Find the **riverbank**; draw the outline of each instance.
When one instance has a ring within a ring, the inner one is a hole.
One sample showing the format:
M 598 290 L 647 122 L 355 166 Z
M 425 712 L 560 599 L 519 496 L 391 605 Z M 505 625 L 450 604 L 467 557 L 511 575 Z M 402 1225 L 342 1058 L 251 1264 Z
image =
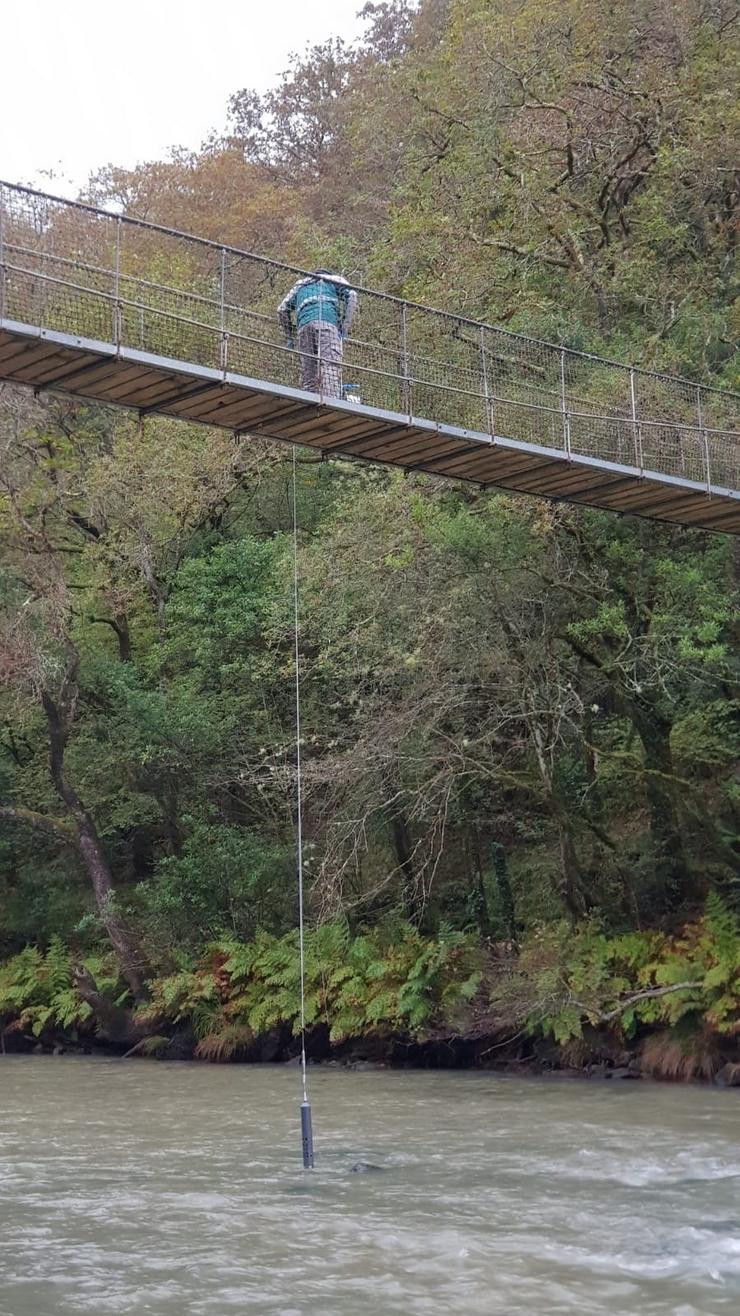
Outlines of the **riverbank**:
M 316 1062 L 381 1063 L 391 1067 L 492 1069 L 518 1073 L 562 1072 L 588 1075 L 735 1082 L 740 1071 L 740 930 L 737 916 L 713 897 L 704 912 L 671 933 L 649 930 L 609 936 L 592 923 L 540 926 L 518 944 L 484 942 L 472 933 L 442 929 L 433 937 L 398 919 L 352 933 L 345 922 L 329 922 L 308 930 L 305 951 L 305 1016 L 309 1056 Z M 46 950 L 30 946 L 0 966 L 0 1034 L 5 1050 L 81 1051 L 176 1060 L 275 1062 L 295 1057 L 301 1009 L 297 935 L 271 936 L 262 932 L 252 942 L 224 941 L 210 944 L 185 967 L 149 970 L 135 999 L 111 950 L 84 953 L 54 937 Z
M 557 1077 L 591 1081 L 689 1081 L 740 1090 L 740 1051 L 716 1053 L 714 1066 L 702 1072 L 687 1072 L 689 1057 L 682 1055 L 661 1035 L 648 1033 L 629 1047 L 604 1034 L 588 1034 L 578 1046 L 560 1047 L 536 1038 L 452 1037 L 422 1041 L 399 1037 L 367 1037 L 332 1046 L 326 1028 L 313 1031 L 306 1041 L 309 1066 L 358 1072 L 382 1070 L 474 1070 L 525 1078 Z M 136 1046 L 127 1050 L 92 1033 L 82 1038 L 55 1033 L 40 1039 L 12 1029 L 3 1035 L 0 1054 L 78 1057 L 100 1057 L 203 1064 L 193 1032 L 180 1032 L 152 1047 Z M 296 1038 L 287 1030 L 275 1030 L 223 1059 L 226 1064 L 280 1064 L 294 1067 L 300 1063 Z

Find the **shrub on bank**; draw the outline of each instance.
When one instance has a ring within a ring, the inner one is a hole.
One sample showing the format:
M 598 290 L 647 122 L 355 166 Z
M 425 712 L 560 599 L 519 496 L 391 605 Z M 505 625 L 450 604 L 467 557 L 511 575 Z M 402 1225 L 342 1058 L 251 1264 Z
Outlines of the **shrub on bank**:
M 436 937 L 425 937 L 406 922 L 393 921 L 353 935 L 344 921 L 332 921 L 307 931 L 305 964 L 305 1016 L 309 1031 L 323 1026 L 333 1047 L 358 1039 L 423 1041 L 445 1037 L 506 1040 L 515 1035 L 553 1042 L 564 1057 L 574 1055 L 573 1046 L 596 1029 L 616 1042 L 643 1047 L 645 1071 L 668 1078 L 708 1077 L 733 1056 L 740 1033 L 740 921 L 714 894 L 702 915 L 673 935 L 652 930 L 610 936 L 588 921 L 574 928 L 550 924 L 530 934 L 517 953 L 512 946 L 484 945 L 476 936 L 442 927 Z M 234 1058 L 275 1029 L 294 1037 L 300 1028 L 298 936 L 293 932 L 280 937 L 261 932 L 250 942 L 227 940 L 209 945 L 196 963 L 150 979 L 148 1002 L 133 1011 L 110 954 L 78 959 L 55 937 L 45 952 L 30 946 L 0 967 L 0 1027 L 4 1036 L 77 1042 L 94 1040 L 101 1032 L 100 1020 L 80 991 L 80 964 L 103 996 L 120 1009 L 128 1005 L 137 1051 L 166 1055 L 174 1031 L 192 1034 L 194 1054 L 207 1061 Z

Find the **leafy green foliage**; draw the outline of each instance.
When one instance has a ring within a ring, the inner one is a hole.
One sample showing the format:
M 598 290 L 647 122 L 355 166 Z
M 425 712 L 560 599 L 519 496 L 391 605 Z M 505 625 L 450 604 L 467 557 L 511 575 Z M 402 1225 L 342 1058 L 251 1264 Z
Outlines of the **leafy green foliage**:
M 335 920 L 307 930 L 305 960 L 307 1029 L 325 1026 L 334 1045 L 364 1037 L 421 1039 L 467 1032 L 476 1018 L 488 1018 L 488 1026 L 550 1038 L 562 1046 L 582 1037 L 585 1026 L 604 1026 L 626 1041 L 651 1030 L 664 1037 L 663 1069 L 696 1052 L 696 1037 L 731 1040 L 740 1030 L 740 919 L 715 895 L 711 895 L 703 916 L 672 936 L 661 932 L 630 932 L 610 937 L 591 920 L 574 930 L 563 924 L 539 928 L 524 942 L 517 960 L 499 961 L 485 955 L 475 937 L 443 927 L 434 939 L 395 918 L 352 935 L 345 921 Z M 249 942 L 230 940 L 213 944 L 194 967 L 151 980 L 149 1002 L 136 1011 L 135 1024 L 158 1030 L 135 1047 L 146 1055 L 167 1055 L 168 1037 L 163 1028 L 191 1031 L 199 1059 L 222 1062 L 244 1053 L 259 1038 L 277 1029 L 297 1035 L 300 1025 L 299 958 L 296 932 L 278 938 L 262 930 Z M 45 954 L 29 947 L 0 969 L 0 1018 L 5 1026 L 47 1037 L 56 1029 L 69 1036 L 93 1026 L 90 1011 L 75 988 L 70 955 L 59 939 L 54 939 Z M 121 987 L 108 958 L 85 961 L 101 988 L 114 1000 Z
M 314 924 L 307 943 L 307 1019 L 339 1041 L 371 1032 L 423 1036 L 442 1026 L 465 1030 L 489 991 L 504 1023 L 567 1043 L 595 1021 L 632 1039 L 650 1028 L 682 1073 L 684 1040 L 703 1030 L 731 1045 L 737 1010 L 738 733 L 734 615 L 737 566 L 726 539 L 302 455 L 297 462 L 307 881 Z M 63 945 L 96 952 L 110 912 L 125 920 L 152 989 L 138 1021 L 158 1031 L 140 1050 L 163 1054 L 166 1029 L 190 1029 L 204 1058 L 239 1056 L 265 1030 L 295 1028 L 298 1014 L 293 865 L 294 753 L 291 466 L 269 442 L 149 416 L 139 425 L 112 410 L 4 391 L 0 400 L 0 806 L 12 809 L 0 837 L 1 1019 L 41 1036 L 96 1027 L 78 995 Z M 338 263 L 350 278 L 578 348 L 736 386 L 733 173 L 737 156 L 736 29 L 728 3 L 604 6 L 597 0 L 395 0 L 366 7 L 366 34 L 354 48 L 332 41 L 296 57 L 286 78 L 262 95 L 247 87 L 232 96 L 228 134 L 199 154 L 99 174 L 90 192 L 164 223 L 309 265 Z M 99 901 L 74 840 L 75 822 L 49 773 L 49 722 L 39 695 L 64 700 L 64 771 L 99 838 L 110 893 Z M 168 270 L 144 236 L 121 259 L 152 283 L 206 278 L 186 265 Z M 121 994 L 111 963 L 94 974 L 111 1002 Z M 726 427 L 725 402 L 711 393 L 705 424 Z M 507 972 L 490 970 L 489 946 L 504 941 Z M 369 302 L 360 298 L 358 332 L 374 335 Z M 269 314 L 285 289 L 266 285 L 260 295 Z
M 582 1036 L 585 1023 L 607 1025 L 628 1040 L 646 1026 L 674 1029 L 692 1018 L 713 1033 L 732 1039 L 740 1030 L 740 919 L 713 893 L 700 920 L 688 924 L 679 936 L 658 932 L 632 932 L 613 937 L 604 933 L 592 922 L 573 931 L 564 926 L 544 928 L 525 946 L 512 976 L 494 984 L 493 1002 L 517 1022 L 524 1019 L 528 1032 L 552 1037 L 560 1045 Z
M 213 823 L 194 823 L 180 855 L 161 858 L 154 876 L 140 888 L 139 897 L 147 918 L 148 938 L 152 945 L 176 945 L 183 949 L 197 951 L 207 942 L 228 933 L 236 937 L 247 937 L 259 928 L 279 927 L 291 917 L 294 901 L 292 856 L 282 847 L 271 845 L 258 835 L 242 828 Z
M 59 937 L 54 935 L 45 953 L 34 947 L 28 947 L 0 966 L 0 1027 L 28 1033 L 37 1038 L 58 1031 L 76 1038 L 79 1030 L 95 1032 L 91 1006 L 81 998 L 74 977 L 72 956 Z M 113 956 L 109 953 L 103 956 L 85 956 L 79 961 L 95 978 L 100 989 L 114 996 L 121 991 L 119 973 Z
M 436 1028 L 463 1027 L 471 1002 L 482 981 L 483 957 L 473 938 L 444 928 L 437 939 L 424 939 L 415 929 L 397 921 L 351 937 L 345 922 L 333 921 L 308 931 L 305 958 L 306 989 L 305 1016 L 308 1029 L 325 1023 L 335 1044 L 365 1035 L 423 1037 Z M 261 931 L 251 943 L 229 941 L 213 947 L 195 969 L 154 980 L 151 1002 L 136 1014 L 139 1021 L 166 1018 L 176 1025 L 188 1022 L 197 1040 L 196 1055 L 209 1060 L 227 1059 L 273 1028 L 288 1028 L 296 1035 L 300 1026 L 299 959 L 296 933 L 277 938 Z

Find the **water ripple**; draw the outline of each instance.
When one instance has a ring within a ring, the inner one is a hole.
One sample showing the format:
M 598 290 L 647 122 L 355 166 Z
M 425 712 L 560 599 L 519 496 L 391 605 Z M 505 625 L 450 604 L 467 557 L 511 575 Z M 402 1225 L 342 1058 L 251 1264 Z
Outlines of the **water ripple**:
M 740 1215 L 737 1094 L 695 1088 L 538 1083 L 471 1074 L 316 1071 L 311 1075 L 318 1158 L 314 1175 L 299 1171 L 296 1071 L 279 1067 L 207 1067 L 112 1061 L 5 1057 L 0 1062 L 0 1316 L 414 1316 L 573 1316 L 728 1316 L 740 1307 Z M 358 1160 L 379 1166 L 383 1173 L 351 1174 Z

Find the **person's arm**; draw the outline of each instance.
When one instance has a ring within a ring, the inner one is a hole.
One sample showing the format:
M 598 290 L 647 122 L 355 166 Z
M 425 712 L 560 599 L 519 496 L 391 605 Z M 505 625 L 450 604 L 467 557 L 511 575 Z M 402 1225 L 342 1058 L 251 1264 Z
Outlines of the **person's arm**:
M 342 336 L 346 337 L 349 333 L 356 309 L 357 305 L 357 292 L 353 289 L 350 288 L 346 289 L 342 289 L 341 300 L 342 309 L 341 330 Z
M 283 333 L 288 347 L 292 348 L 294 344 L 294 315 L 296 299 L 297 283 L 291 289 L 280 304 L 277 311 L 278 321 Z

